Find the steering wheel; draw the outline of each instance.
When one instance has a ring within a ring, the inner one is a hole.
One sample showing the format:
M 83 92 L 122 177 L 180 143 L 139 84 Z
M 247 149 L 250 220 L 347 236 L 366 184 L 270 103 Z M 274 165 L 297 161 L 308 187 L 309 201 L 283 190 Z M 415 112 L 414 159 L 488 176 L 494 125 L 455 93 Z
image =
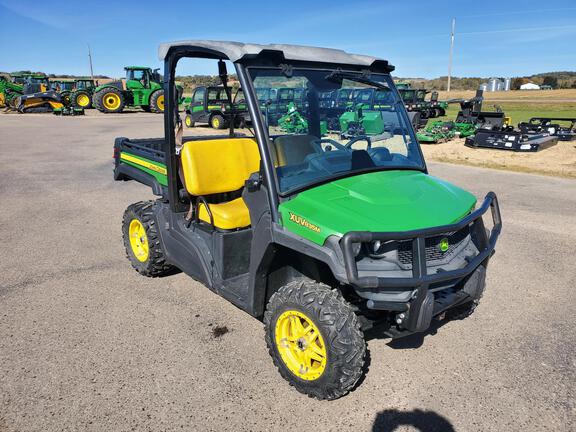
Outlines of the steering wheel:
M 367 150 L 371 149 L 371 141 L 370 137 L 366 136 L 359 136 L 352 138 L 344 147 L 349 150 L 353 149 L 352 148 L 352 145 L 360 141 L 366 141 L 367 143 Z
M 323 139 L 318 139 L 313 141 L 314 145 L 319 147 L 321 151 L 327 151 L 322 149 L 321 144 L 324 143 L 330 144 L 339 150 L 348 151 L 348 153 L 351 149 L 346 145 L 346 146 L 334 140 L 327 138 L 321 138 Z

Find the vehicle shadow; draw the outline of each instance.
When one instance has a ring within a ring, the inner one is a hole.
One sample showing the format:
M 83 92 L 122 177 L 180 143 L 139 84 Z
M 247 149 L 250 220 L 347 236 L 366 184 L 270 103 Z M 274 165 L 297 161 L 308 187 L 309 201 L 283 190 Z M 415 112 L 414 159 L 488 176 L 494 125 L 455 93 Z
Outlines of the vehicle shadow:
M 454 427 L 448 419 L 433 411 L 425 411 L 418 409 L 411 411 L 401 411 L 394 409 L 388 409 L 378 413 L 372 427 L 372 432 L 391 432 L 403 430 L 405 427 L 410 426 L 420 432 L 455 432 Z
M 450 322 L 452 320 L 446 319 L 441 321 L 437 320 L 432 321 L 429 328 L 425 331 L 394 339 L 389 340 L 387 344 L 390 347 L 394 349 L 415 349 L 422 346 L 426 337 L 429 336 L 435 335 L 439 329 Z M 383 333 L 382 329 L 376 328 L 365 331 L 366 340 L 379 339 L 388 338 Z

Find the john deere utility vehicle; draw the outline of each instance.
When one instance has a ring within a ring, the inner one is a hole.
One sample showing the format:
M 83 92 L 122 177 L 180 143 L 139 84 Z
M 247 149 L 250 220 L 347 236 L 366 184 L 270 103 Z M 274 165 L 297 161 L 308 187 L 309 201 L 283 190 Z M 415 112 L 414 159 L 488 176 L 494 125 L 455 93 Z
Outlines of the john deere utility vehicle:
M 286 45 L 262 45 L 207 41 L 181 41 L 160 45 L 159 56 L 164 61 L 166 106 L 164 116 L 165 138 L 149 139 L 116 138 L 114 179 L 135 180 L 149 186 L 159 199 L 134 203 L 125 210 L 122 230 L 128 259 L 140 274 L 151 277 L 165 276 L 179 269 L 265 323 L 265 339 L 271 356 L 281 375 L 300 392 L 321 399 L 336 399 L 351 390 L 363 374 L 366 350 L 363 330 L 372 329 L 384 336 L 397 337 L 427 330 L 435 317 L 466 317 L 474 311 L 484 291 L 487 267 L 502 227 L 496 195 L 490 192 L 478 206 L 474 195 L 429 174 L 405 108 L 390 75 L 394 68 L 385 60 L 331 49 Z M 174 81 L 177 62 L 184 56 L 217 60 L 222 85 L 227 87 L 227 61 L 233 62 L 252 120 L 254 136 L 240 135 L 232 129 L 224 136 L 183 136 Z M 384 130 L 376 140 L 364 135 L 347 140 L 334 133 L 321 137 L 319 94 L 349 87 L 356 83 L 389 93 L 391 101 Z M 266 125 L 255 89 L 266 87 L 289 88 L 301 82 L 307 109 L 301 112 L 308 125 L 307 131 L 282 132 L 279 127 Z M 491 210 L 491 230 L 483 224 Z
M 126 78 L 125 82 L 119 81 L 108 83 L 97 87 L 94 91 L 92 98 L 92 102 L 95 108 L 102 112 L 109 113 L 115 113 L 122 112 L 126 106 L 137 107 L 141 107 L 143 110 L 161 114 L 164 110 L 164 93 L 161 77 L 157 69 L 153 70 L 147 67 L 130 66 L 125 68 L 126 72 Z
M 193 127 L 199 123 L 209 124 L 213 129 L 226 129 L 233 116 L 237 128 L 244 124 L 244 115 L 246 112 L 245 102 L 237 99 L 238 93 L 243 94 L 239 89 L 233 99 L 233 104 L 229 104 L 229 99 L 226 92 L 231 89 L 220 86 L 212 86 L 210 87 L 197 87 L 192 96 L 190 104 L 186 109 L 185 124 L 188 127 Z

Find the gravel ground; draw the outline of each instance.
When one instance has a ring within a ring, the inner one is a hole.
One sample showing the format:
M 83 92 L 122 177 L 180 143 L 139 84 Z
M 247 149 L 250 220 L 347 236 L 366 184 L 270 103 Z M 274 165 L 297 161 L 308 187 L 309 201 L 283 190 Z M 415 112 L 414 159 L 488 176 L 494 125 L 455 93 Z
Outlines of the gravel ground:
M 483 196 L 489 189 L 499 193 L 505 227 L 489 272 L 487 293 L 476 313 L 467 320 L 447 323 L 426 333 L 395 341 L 374 337 L 368 343 L 371 361 L 366 379 L 352 394 L 331 403 L 312 400 L 291 389 L 275 370 L 264 345 L 262 324 L 181 273 L 161 280 L 140 277 L 125 259 L 121 236 L 121 214 L 130 203 L 152 197 L 147 188 L 133 182 L 116 183 L 111 179 L 112 145 L 114 136 L 146 137 L 162 135 L 162 117 L 140 113 L 104 116 L 90 112 L 87 117 L 59 118 L 48 115 L 1 115 L 0 237 L 4 243 L 0 271 L 0 431 L 47 431 L 281 430 L 294 429 L 374 431 L 575 431 L 575 359 L 576 327 L 574 319 L 576 181 L 444 164 L 430 164 L 431 172 Z M 226 326 L 230 331 L 215 338 L 214 327 Z

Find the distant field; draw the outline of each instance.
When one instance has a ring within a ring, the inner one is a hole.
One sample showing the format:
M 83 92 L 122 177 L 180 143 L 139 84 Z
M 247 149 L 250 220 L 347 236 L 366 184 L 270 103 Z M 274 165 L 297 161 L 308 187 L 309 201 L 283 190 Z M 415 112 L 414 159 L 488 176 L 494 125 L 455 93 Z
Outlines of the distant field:
M 519 90 L 504 92 L 484 92 L 484 99 L 490 101 L 490 100 L 505 101 L 514 101 L 519 100 L 524 101 L 529 100 L 538 103 L 544 103 L 550 101 L 571 101 L 576 103 L 576 89 L 562 89 L 558 90 L 543 90 L 525 91 Z M 457 98 L 469 99 L 475 96 L 475 91 L 470 90 L 468 91 L 453 91 L 449 92 L 443 91 L 439 91 L 439 99 L 442 100 Z
M 507 116 L 511 117 L 512 124 L 516 125 L 520 122 L 527 121 L 532 117 L 576 117 L 576 102 L 547 102 L 543 103 L 523 102 L 500 102 L 487 100 L 489 101 L 484 101 L 483 110 L 488 111 L 495 111 L 494 105 L 500 106 Z M 447 116 L 439 119 L 441 120 L 453 120 L 456 116 L 459 109 L 459 104 L 452 104 L 447 112 Z

